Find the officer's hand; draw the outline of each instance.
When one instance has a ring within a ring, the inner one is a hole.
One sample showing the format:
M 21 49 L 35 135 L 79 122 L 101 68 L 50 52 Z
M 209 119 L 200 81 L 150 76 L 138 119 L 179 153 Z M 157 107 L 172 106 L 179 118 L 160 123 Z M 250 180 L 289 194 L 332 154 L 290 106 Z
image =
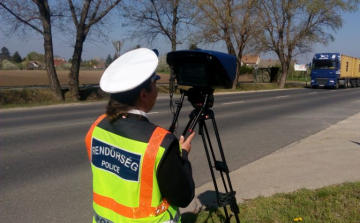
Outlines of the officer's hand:
M 180 136 L 180 140 L 179 140 L 181 148 L 185 150 L 189 153 L 190 153 L 191 149 L 191 141 L 193 138 L 195 134 L 195 133 L 194 131 L 191 135 L 190 134 L 186 140 L 185 141 L 184 136 Z

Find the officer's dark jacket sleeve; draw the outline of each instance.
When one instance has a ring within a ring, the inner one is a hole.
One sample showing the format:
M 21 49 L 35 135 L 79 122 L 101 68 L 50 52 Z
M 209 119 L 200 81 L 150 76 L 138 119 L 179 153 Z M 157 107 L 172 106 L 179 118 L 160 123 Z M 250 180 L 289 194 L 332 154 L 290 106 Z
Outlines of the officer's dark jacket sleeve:
M 180 154 L 179 146 L 179 142 L 174 135 L 168 133 L 166 138 L 165 136 L 165 141 L 168 141 L 170 137 L 172 141 L 166 150 L 164 155 L 159 165 L 157 172 L 157 176 L 158 182 L 162 195 L 169 203 L 178 207 L 184 207 L 188 206 L 194 197 L 195 191 L 195 185 L 193 180 L 192 173 L 191 165 L 187 158 L 188 153 L 184 150 L 182 150 L 182 157 Z

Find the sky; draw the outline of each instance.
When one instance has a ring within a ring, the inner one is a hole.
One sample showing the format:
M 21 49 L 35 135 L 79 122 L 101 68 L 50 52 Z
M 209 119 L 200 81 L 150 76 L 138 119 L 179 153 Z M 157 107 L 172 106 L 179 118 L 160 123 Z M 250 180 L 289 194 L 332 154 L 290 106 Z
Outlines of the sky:
M 355 13 L 347 13 L 343 15 L 344 22 L 343 27 L 334 33 L 335 41 L 326 46 L 319 44 L 314 46 L 314 51 L 297 57 L 298 63 L 309 63 L 315 53 L 337 52 L 343 54 L 360 58 L 360 10 Z M 32 37 L 25 41 L 18 39 L 15 34 L 9 38 L 4 36 L 0 29 L 0 47 L 7 47 L 11 55 L 16 51 L 23 57 L 33 51 L 40 53 L 44 53 L 42 36 L 34 35 Z M 110 40 L 124 40 L 122 32 L 114 30 L 110 35 L 109 42 L 103 43 L 93 43 L 85 42 L 82 57 L 83 60 L 89 60 L 95 58 L 100 58 L 105 59 L 109 55 L 113 56 L 116 50 Z M 151 45 L 147 43 L 140 43 L 136 41 L 125 40 L 121 50 L 121 54 L 133 48 L 139 43 L 142 47 L 157 48 L 161 55 L 165 55 L 171 48 L 169 42 L 161 37 L 157 42 Z M 67 60 L 72 57 L 73 48 L 63 41 L 63 38 L 59 34 L 54 37 L 54 54 Z M 226 49 L 215 45 L 211 46 L 212 45 L 203 47 L 199 46 L 203 49 L 226 52 Z M 260 54 L 261 59 L 277 59 L 275 54 Z M 185 49 L 188 47 L 187 46 L 178 46 L 177 50 Z

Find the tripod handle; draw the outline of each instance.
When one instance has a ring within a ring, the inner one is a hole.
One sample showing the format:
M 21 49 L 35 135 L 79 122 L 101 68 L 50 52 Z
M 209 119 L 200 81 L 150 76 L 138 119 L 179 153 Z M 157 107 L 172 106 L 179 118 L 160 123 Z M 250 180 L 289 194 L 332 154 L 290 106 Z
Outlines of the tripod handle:
M 201 108 L 201 110 L 197 109 L 195 109 L 190 113 L 189 118 L 190 118 L 188 123 L 185 128 L 182 135 L 185 136 L 187 132 L 190 132 L 190 134 L 194 132 L 194 128 L 195 128 L 198 121 L 203 112 L 204 108 Z
M 194 120 L 195 115 L 194 114 L 193 115 L 194 111 L 192 111 L 189 116 L 190 116 L 190 119 L 187 124 L 182 134 L 185 138 L 186 133 L 189 131 L 191 133 L 193 132 L 193 128 L 192 130 L 190 129 L 189 128 L 189 127 Z
M 209 95 L 206 95 L 205 98 L 204 102 L 201 108 L 196 115 L 194 114 L 190 114 L 192 115 L 196 116 L 195 117 L 191 123 L 191 124 L 188 130 L 189 131 L 192 133 L 201 115 L 203 115 L 206 107 L 207 107 L 209 98 Z

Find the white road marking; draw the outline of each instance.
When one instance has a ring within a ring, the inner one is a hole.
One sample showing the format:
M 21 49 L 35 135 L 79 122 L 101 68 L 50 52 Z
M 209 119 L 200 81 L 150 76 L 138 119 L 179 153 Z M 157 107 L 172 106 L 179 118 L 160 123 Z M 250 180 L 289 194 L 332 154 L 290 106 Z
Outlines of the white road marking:
M 310 92 L 312 93 L 308 93 L 311 94 L 317 94 L 317 92 Z
M 238 101 L 236 102 L 223 103 L 223 105 L 227 104 L 231 104 L 242 103 L 246 101 Z
M 289 95 L 284 95 L 286 96 L 279 96 L 275 98 L 282 98 L 289 97 Z

